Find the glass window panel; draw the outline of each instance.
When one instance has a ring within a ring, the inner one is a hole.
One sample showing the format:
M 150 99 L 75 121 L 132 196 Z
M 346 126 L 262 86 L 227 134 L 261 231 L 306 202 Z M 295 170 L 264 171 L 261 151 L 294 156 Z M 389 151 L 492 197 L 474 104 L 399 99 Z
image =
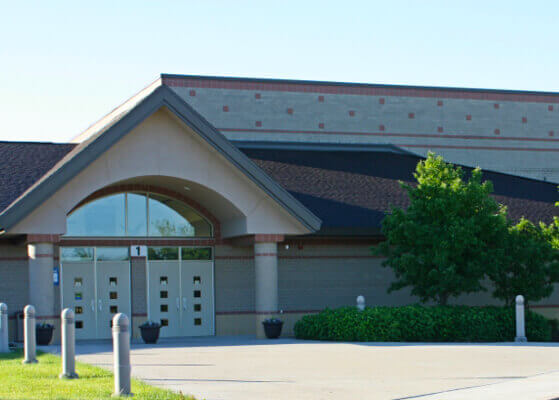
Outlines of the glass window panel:
M 129 259 L 129 247 L 97 247 L 97 261 L 125 261 Z
M 109 292 L 109 298 L 112 300 L 118 299 L 118 293 L 114 291 L 110 291 L 112 292 Z
M 207 237 L 211 236 L 211 226 L 203 217 L 186 205 L 179 201 L 166 196 L 155 194 L 150 194 L 148 206 L 149 208 L 149 236 L 166 237 L 183 237 L 200 236 Z
M 67 229 L 66 236 L 125 236 L 125 193 L 121 193 L 96 200 L 83 206 L 71 214 L 67 219 Z
M 60 249 L 61 261 L 92 261 L 94 252 L 93 248 L 87 247 L 63 247 Z
M 182 260 L 212 260 L 212 248 L 181 248 L 181 254 Z
M 178 247 L 148 247 L 148 260 L 178 260 Z
M 75 328 L 78 329 L 83 329 L 83 321 L 76 321 L 75 324 Z
M 127 235 L 130 236 L 147 236 L 147 198 L 145 194 L 127 193 L 128 230 Z

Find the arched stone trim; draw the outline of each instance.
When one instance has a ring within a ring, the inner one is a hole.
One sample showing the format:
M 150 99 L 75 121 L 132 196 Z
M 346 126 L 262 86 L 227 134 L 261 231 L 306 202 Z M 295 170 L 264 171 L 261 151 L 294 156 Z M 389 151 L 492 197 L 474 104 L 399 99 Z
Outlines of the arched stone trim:
M 109 186 L 98 190 L 93 193 L 78 203 L 67 215 L 71 214 L 74 211 L 82 206 L 95 200 L 113 194 L 136 191 L 150 192 L 171 197 L 186 204 L 199 213 L 208 220 L 209 220 L 213 227 L 213 234 L 215 239 L 221 239 L 221 226 L 219 220 L 208 210 L 197 202 L 179 193 L 169 189 L 152 185 L 140 184 L 123 184 L 119 185 Z

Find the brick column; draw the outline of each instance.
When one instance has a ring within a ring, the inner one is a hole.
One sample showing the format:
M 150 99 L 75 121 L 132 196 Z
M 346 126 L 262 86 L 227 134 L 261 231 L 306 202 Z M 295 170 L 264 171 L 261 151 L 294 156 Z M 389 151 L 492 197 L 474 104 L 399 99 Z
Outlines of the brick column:
M 56 318 L 55 312 L 54 297 L 53 272 L 54 260 L 54 247 L 52 242 L 34 242 L 27 245 L 28 252 L 29 284 L 29 303 L 35 307 L 37 319 L 49 319 Z
M 254 248 L 255 282 L 255 300 L 256 322 L 256 334 L 258 338 L 265 338 L 262 322 L 265 319 L 277 316 L 278 310 L 278 272 L 277 249 L 277 242 L 260 242 L 255 239 Z

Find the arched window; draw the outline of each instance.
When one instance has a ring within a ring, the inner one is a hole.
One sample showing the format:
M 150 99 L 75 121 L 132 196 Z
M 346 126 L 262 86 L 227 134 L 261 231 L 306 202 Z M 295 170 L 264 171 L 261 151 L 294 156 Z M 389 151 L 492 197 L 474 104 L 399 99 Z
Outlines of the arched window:
M 67 229 L 66 236 L 77 237 L 83 236 L 90 237 L 184 237 L 212 237 L 212 226 L 204 217 L 182 202 L 167 196 L 153 193 L 139 192 L 127 192 L 107 196 L 93 201 L 84 205 L 70 214 L 67 218 Z

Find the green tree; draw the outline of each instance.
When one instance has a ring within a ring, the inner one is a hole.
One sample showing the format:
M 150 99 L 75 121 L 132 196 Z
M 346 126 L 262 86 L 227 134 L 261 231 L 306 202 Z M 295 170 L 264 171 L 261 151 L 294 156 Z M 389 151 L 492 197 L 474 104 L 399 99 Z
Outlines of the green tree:
M 506 253 L 505 261 L 502 265 L 488 269 L 488 274 L 494 285 L 493 297 L 503 300 L 509 305 L 513 305 L 517 294 L 522 294 L 527 302 L 537 301 L 550 296 L 553 291 L 553 284 L 559 281 L 559 262 L 558 251 L 552 247 L 551 243 L 548 239 L 547 226 L 542 223 L 538 226 L 527 220 L 522 218 L 519 223 L 510 227 L 505 243 Z
M 482 182 L 482 173 L 480 169 L 473 170 L 470 178 L 466 182 L 462 169 L 446 162 L 440 157 L 430 153 L 427 159 L 418 163 L 414 176 L 418 182 L 416 186 L 400 183 L 408 193 L 410 201 L 408 209 L 393 208 L 391 213 L 384 218 L 382 230 L 386 238 L 375 251 L 387 257 L 383 265 L 393 268 L 396 278 L 388 290 L 392 291 L 410 286 L 412 294 L 424 301 L 432 300 L 442 305 L 446 305 L 450 297 L 486 290 L 481 283 L 489 266 L 500 266 L 504 260 L 504 250 L 501 244 L 507 233 L 506 209 L 489 196 L 493 189 L 489 181 Z

